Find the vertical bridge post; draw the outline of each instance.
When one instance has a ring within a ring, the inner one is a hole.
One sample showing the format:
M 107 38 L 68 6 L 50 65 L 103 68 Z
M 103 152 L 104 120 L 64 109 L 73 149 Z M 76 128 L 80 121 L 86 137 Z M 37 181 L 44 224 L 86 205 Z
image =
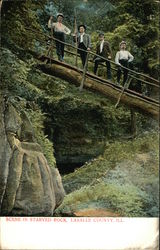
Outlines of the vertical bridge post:
M 76 42 L 76 52 L 75 65 L 77 67 L 78 51 L 78 47 L 77 34 L 78 34 L 77 23 L 76 10 L 75 11 L 75 22 L 74 23 L 75 27 L 75 31 L 76 37 L 75 36 Z

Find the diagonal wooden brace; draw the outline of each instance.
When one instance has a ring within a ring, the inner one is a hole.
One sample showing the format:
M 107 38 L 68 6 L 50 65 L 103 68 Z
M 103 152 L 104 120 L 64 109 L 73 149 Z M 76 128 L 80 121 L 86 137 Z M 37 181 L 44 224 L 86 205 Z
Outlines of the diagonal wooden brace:
M 117 102 L 115 106 L 116 109 L 118 105 L 123 94 L 126 88 L 127 89 L 128 89 L 130 84 L 132 80 L 132 78 L 130 75 L 127 79 L 127 80 L 124 85 L 122 90 L 118 98 Z

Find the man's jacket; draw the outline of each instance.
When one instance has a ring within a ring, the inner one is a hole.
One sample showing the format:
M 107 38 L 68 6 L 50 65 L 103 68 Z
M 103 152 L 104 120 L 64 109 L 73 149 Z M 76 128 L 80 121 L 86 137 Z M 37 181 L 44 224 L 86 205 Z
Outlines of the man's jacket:
M 108 56 L 111 56 L 111 52 L 112 54 L 111 49 L 109 43 L 106 41 L 104 41 L 102 52 L 100 54 L 100 43 L 97 44 L 96 50 L 96 54 L 97 54 L 103 57 L 108 58 Z
M 89 35 L 85 33 L 84 32 L 83 39 L 83 44 L 85 45 L 86 49 L 89 48 L 91 48 L 91 40 L 90 35 Z M 80 34 L 78 34 L 77 39 L 78 47 L 80 43 Z M 74 35 L 74 41 L 76 41 L 76 37 Z

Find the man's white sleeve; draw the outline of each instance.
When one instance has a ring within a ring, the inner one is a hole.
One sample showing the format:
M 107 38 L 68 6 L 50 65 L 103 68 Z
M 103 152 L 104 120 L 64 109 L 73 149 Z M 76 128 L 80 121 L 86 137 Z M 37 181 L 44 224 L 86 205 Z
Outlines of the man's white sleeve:
M 53 22 L 49 19 L 48 24 L 48 28 L 54 27 L 55 25 L 55 23 L 51 23 Z
M 128 52 L 128 56 L 129 58 L 128 62 L 132 62 L 134 58 L 131 54 L 132 53 Z
M 116 55 L 115 59 L 115 63 L 118 65 L 122 65 L 119 63 L 119 52 L 117 52 Z
M 71 30 L 65 26 L 64 27 L 64 33 L 68 35 L 71 33 Z

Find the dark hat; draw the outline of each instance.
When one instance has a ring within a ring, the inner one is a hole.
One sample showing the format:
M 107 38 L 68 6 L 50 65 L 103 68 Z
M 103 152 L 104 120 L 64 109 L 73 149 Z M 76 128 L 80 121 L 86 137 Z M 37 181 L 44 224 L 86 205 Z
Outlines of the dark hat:
M 126 45 L 128 44 L 124 41 L 123 41 L 118 45 L 121 46 L 122 44 L 126 44 Z
M 60 16 L 64 18 L 64 15 L 62 13 L 58 13 L 57 16 L 57 18 Z
M 86 26 L 82 24 L 83 25 L 79 25 L 78 28 L 79 31 L 80 27 L 84 27 L 85 31 L 86 30 Z
M 99 33 L 99 37 L 104 36 L 104 34 L 105 33 L 101 32 Z

